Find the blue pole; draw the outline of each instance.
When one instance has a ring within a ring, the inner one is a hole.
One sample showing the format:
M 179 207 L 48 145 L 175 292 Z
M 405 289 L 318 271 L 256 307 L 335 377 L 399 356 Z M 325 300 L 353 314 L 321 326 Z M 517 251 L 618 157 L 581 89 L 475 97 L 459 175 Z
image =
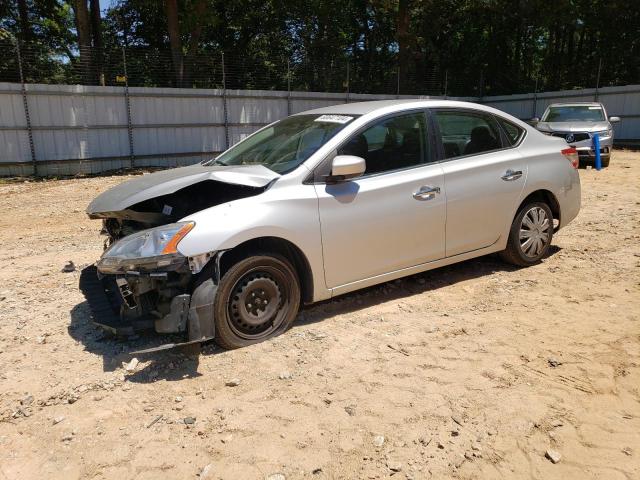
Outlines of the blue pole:
M 602 167 L 600 149 L 600 143 L 599 136 L 596 132 L 593 137 L 593 144 L 595 152 L 595 166 L 596 170 L 600 171 Z

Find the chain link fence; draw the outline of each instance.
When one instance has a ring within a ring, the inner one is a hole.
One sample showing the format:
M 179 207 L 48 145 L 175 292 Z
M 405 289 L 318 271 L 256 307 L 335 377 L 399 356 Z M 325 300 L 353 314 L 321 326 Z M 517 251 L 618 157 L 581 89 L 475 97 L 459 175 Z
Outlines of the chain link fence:
M 69 51 L 66 55 L 49 51 L 46 46 L 38 44 L 21 44 L 7 40 L 0 40 L 0 82 L 26 83 L 112 86 L 179 88 L 222 88 L 233 89 L 332 92 L 400 95 L 465 96 L 481 96 L 485 87 L 482 73 L 473 74 L 462 70 L 455 72 L 435 66 L 425 67 L 415 72 L 415 66 L 399 65 L 391 60 L 382 68 L 357 61 L 330 61 L 320 63 L 307 58 L 257 58 L 234 52 L 218 52 L 174 55 L 170 52 L 141 46 L 134 46 L 100 49 L 89 47 Z
M 132 167 L 171 166 L 193 163 L 222 151 L 263 125 L 293 113 L 336 103 L 391 98 L 426 96 L 461 98 L 495 106 L 524 119 L 540 113 L 549 100 L 591 101 L 599 98 L 599 88 L 616 84 L 612 80 L 601 86 L 600 74 L 607 65 L 600 61 L 597 69 L 583 78 L 585 90 L 539 93 L 549 86 L 545 75 L 537 74 L 514 78 L 498 73 L 488 80 L 483 71 L 471 72 L 461 66 L 454 71 L 433 66 L 417 71 L 396 63 L 391 57 L 386 68 L 373 68 L 363 61 L 331 61 L 316 63 L 307 58 L 257 58 L 235 52 L 222 52 L 174 55 L 170 52 L 140 46 L 71 50 L 65 54 L 53 53 L 44 46 L 0 40 L 0 83 L 5 82 L 0 92 L 0 144 L 4 144 L 4 156 L 0 161 L 0 175 L 67 175 L 98 172 Z M 637 94 L 637 87 L 620 87 L 606 93 L 609 112 L 624 117 L 620 138 L 636 138 L 640 117 L 625 99 Z M 523 93 L 500 98 L 495 95 Z
M 0 40 L 0 82 L 16 82 L 53 84 L 149 87 L 174 88 L 219 88 L 253 90 L 309 91 L 401 95 L 457 96 L 478 97 L 566 89 L 595 88 L 624 84 L 602 73 L 607 71 L 607 59 L 596 60 L 595 66 L 581 76 L 580 85 L 565 86 L 562 69 L 546 72 L 528 72 L 515 76 L 494 70 L 489 77 L 484 70 L 472 71 L 463 65 L 453 68 L 444 68 L 436 65 L 426 66 L 417 62 L 407 65 L 399 65 L 392 55 L 381 65 L 371 65 L 363 59 L 317 61 L 303 56 L 292 58 L 263 58 L 237 52 L 179 53 L 142 46 L 132 46 L 97 49 L 93 47 L 72 48 L 65 54 L 50 51 L 47 46 L 38 43 L 18 44 L 15 40 Z
M 610 66 L 607 58 L 593 59 L 592 66 L 580 75 L 580 84 L 567 83 L 570 66 L 554 68 L 550 71 L 526 71 L 517 75 L 497 70 L 475 70 L 462 64 L 449 68 L 417 61 L 407 65 L 398 64 L 397 55 L 390 55 L 375 65 L 356 55 L 349 59 L 349 55 L 329 55 L 327 60 L 320 61 L 303 55 L 277 58 L 264 58 L 259 55 L 240 52 L 174 53 L 170 51 L 135 45 L 99 49 L 88 46 L 78 48 L 69 46 L 64 54 L 36 42 L 22 43 L 6 38 L 0 40 L 0 82 L 20 82 L 22 78 L 25 83 L 116 86 L 179 88 L 224 88 L 228 89 L 337 92 L 398 95 L 465 96 L 478 97 L 555 90 L 590 88 L 624 85 L 616 76 L 607 75 Z

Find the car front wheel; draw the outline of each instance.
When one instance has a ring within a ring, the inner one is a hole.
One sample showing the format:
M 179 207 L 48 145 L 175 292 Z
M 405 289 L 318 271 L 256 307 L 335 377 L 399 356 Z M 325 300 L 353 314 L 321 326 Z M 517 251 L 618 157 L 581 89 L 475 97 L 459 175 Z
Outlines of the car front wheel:
M 300 284 L 295 270 L 287 259 L 275 254 L 258 254 L 239 261 L 225 273 L 219 283 L 214 302 L 215 340 L 221 347 L 231 349 L 250 345 L 280 334 L 288 329 L 297 315 L 300 305 Z
M 548 205 L 542 202 L 530 202 L 520 209 L 512 224 L 506 249 L 501 252 L 501 257 L 509 263 L 519 266 L 528 266 L 536 264 L 547 254 L 550 247 L 553 235 L 553 218 L 552 213 Z

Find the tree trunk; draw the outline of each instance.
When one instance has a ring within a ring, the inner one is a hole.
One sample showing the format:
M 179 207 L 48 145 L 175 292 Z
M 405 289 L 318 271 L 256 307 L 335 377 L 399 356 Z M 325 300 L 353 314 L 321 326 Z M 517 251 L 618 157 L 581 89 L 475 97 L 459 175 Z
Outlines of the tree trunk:
M 89 16 L 86 0 L 75 0 L 74 2 L 75 16 L 80 56 L 79 66 L 82 79 L 84 84 L 91 84 L 91 34 Z
M 24 42 L 30 42 L 32 35 L 30 24 L 29 22 L 28 9 L 26 2 L 26 0 L 18 0 L 18 6 L 20 26 L 21 38 Z
M 396 39 L 398 46 L 399 76 L 399 83 L 401 91 L 405 90 L 407 79 L 410 55 L 409 46 L 409 0 L 399 0 L 397 22 Z
M 91 27 L 93 43 L 93 66 L 95 74 L 100 85 L 104 85 L 103 58 L 103 49 L 102 40 L 101 23 L 100 0 L 90 0 Z
M 585 62 L 584 53 L 583 49 L 586 32 L 584 27 L 580 30 L 575 56 L 575 63 L 578 75 L 581 76 L 583 75 Z
M 195 12 L 195 22 L 189 38 L 189 44 L 187 52 L 187 57 L 184 61 L 183 74 L 183 83 L 187 86 L 191 87 L 191 76 L 194 58 L 198 51 L 199 43 L 203 28 L 203 22 L 207 6 L 206 0 L 198 0 L 194 10 Z
M 177 0 L 165 0 L 165 7 L 172 60 L 175 78 L 175 87 L 182 87 L 184 75 L 184 70 L 182 44 L 179 27 Z
M 515 41 L 515 48 L 513 66 L 515 70 L 515 82 L 516 89 L 521 83 L 523 75 L 522 54 L 522 50 L 524 46 L 522 36 L 523 38 L 522 20 L 519 19 L 517 25 Z

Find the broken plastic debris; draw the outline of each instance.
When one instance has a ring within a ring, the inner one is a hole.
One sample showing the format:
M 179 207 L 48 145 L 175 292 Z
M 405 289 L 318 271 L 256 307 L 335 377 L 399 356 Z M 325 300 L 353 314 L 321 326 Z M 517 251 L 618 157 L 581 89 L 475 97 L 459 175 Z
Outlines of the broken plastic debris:
M 134 372 L 139 363 L 139 360 L 135 357 L 133 358 L 132 358 L 130 362 L 126 363 L 122 363 L 124 368 L 127 372 Z

